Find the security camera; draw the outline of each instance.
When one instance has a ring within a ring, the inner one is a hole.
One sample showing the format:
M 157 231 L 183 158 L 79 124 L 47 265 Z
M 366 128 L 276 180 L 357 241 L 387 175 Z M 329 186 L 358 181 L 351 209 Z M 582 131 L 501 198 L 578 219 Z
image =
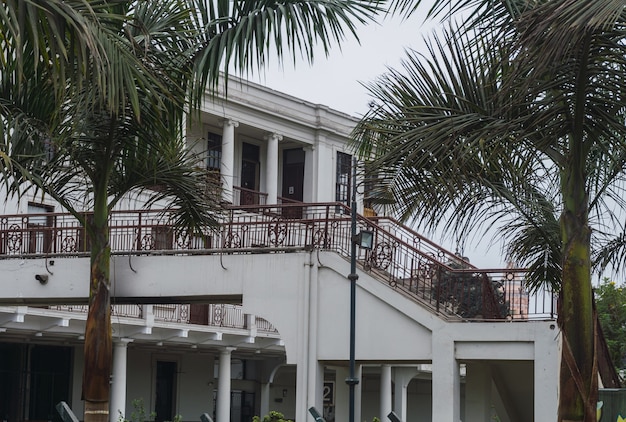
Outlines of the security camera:
M 36 281 L 37 280 L 43 285 L 47 284 L 48 280 L 48 275 L 44 274 L 37 274 L 35 277 Z

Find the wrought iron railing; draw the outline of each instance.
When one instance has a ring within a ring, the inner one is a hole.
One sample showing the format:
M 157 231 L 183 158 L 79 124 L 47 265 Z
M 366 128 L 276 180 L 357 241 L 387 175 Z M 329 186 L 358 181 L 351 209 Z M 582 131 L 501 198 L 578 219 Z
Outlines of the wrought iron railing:
M 553 293 L 547 289 L 529 293 L 524 282 L 524 269 L 482 270 L 390 218 L 357 216 L 357 231 L 368 230 L 374 233 L 374 242 L 372 250 L 357 249 L 356 259 L 362 269 L 443 315 L 465 319 L 519 319 L 554 317 L 555 311 Z M 291 249 L 314 249 L 334 251 L 349 259 L 351 248 L 351 220 L 348 208 L 338 203 L 307 204 L 301 203 L 286 203 L 274 205 L 259 204 L 229 207 L 224 214 L 220 229 L 191 234 L 173 229 L 166 211 L 135 211 L 113 212 L 110 219 L 110 240 L 113 254 L 180 253 L 228 253 L 232 254 Z M 36 256 L 75 255 L 89 250 L 89 244 L 82 228 L 76 219 L 68 214 L 6 215 L 0 218 L 0 258 Z

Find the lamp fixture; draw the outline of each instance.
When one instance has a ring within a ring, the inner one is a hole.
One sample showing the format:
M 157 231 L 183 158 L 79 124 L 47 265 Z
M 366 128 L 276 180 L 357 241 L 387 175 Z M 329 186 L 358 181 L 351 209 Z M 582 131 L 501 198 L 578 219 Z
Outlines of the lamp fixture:
M 316 422 L 326 422 L 325 420 L 320 413 L 315 407 L 310 407 L 309 410 L 309 412 L 313 417 L 315 421 Z
M 361 248 L 371 250 L 373 246 L 374 234 L 372 231 L 366 230 L 362 230 L 351 239 L 355 244 Z
M 401 422 L 401 419 L 397 416 L 395 412 L 391 411 L 388 415 L 389 420 L 392 422 Z

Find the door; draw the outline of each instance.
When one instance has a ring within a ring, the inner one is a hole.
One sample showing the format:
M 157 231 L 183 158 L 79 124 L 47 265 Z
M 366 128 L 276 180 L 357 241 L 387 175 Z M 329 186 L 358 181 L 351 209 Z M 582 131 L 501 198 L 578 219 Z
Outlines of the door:
M 260 150 L 259 146 L 243 142 L 242 147 L 241 192 L 240 205 L 246 205 L 259 204 L 259 184 L 260 164 L 259 160 L 260 156 Z
M 26 389 L 26 367 L 27 345 L 21 344 L 0 343 L 0 420 L 5 421 L 17 421 L 24 420 L 23 410 L 24 396 Z
M 189 323 L 194 324 L 204 325 L 208 325 L 209 308 L 209 304 L 190 304 L 189 319 Z
M 304 175 L 305 159 L 305 154 L 302 148 L 296 149 L 283 150 L 283 184 L 282 193 L 283 203 L 287 204 L 283 211 L 283 216 L 289 218 L 302 218 L 302 207 L 297 207 L 289 206 L 290 203 L 303 202 L 303 196 Z
M 177 363 L 169 361 L 157 361 L 156 374 L 156 388 L 155 411 L 155 422 L 174 421 L 175 411 L 176 383 L 177 381 Z
M 0 345 L 0 420 L 9 422 L 26 421 L 49 421 L 58 422 L 62 421 L 55 408 L 56 404 L 61 401 L 65 401 L 71 405 L 70 384 L 71 376 L 72 349 L 68 347 L 36 345 L 30 345 L 5 343 Z
M 36 345 L 31 348 L 30 357 L 29 396 L 29 412 L 28 419 L 32 421 L 62 421 L 55 407 L 60 401 L 71 403 L 69 394 L 71 362 L 71 348 L 65 347 Z

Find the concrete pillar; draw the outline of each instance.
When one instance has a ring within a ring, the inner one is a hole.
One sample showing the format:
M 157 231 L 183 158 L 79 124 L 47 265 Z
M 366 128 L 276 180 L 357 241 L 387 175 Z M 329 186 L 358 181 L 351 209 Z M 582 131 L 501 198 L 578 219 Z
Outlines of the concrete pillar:
M 132 339 L 123 338 L 113 342 L 113 357 L 112 380 L 110 396 L 109 417 L 110 422 L 118 422 L 120 417 L 125 418 L 126 401 L 127 367 L 127 349 L 128 343 L 132 342 Z
M 282 358 L 275 358 L 273 359 L 265 360 L 261 364 L 260 389 L 260 416 L 262 417 L 274 409 L 271 406 L 271 387 L 277 372 L 284 366 Z
M 407 407 L 408 403 L 408 386 L 411 381 L 419 372 L 416 367 L 394 367 L 394 377 L 393 375 L 395 392 L 394 397 L 394 411 L 399 418 L 404 421 L 408 421 Z
M 317 188 L 318 182 L 316 174 L 316 169 L 318 169 L 317 162 L 317 155 L 316 146 L 312 145 L 303 148 L 305 155 L 304 177 L 303 194 L 303 202 L 308 203 L 313 203 L 317 202 Z
M 381 365 L 380 390 L 380 413 L 379 417 L 382 421 L 387 420 L 387 416 L 392 410 L 392 369 L 390 365 L 385 364 Z
M 362 397 L 362 385 L 363 387 L 362 378 L 362 366 L 357 363 L 355 370 L 355 376 L 359 379 L 359 383 L 355 387 L 355 409 L 354 413 L 355 417 L 355 421 L 361 421 Z
M 322 136 L 319 143 L 314 151 L 316 156 L 316 162 L 311 164 L 317 165 L 317 170 L 312 169 L 312 171 L 317 171 L 317 178 L 318 182 L 316 186 L 315 196 L 312 199 L 313 202 L 335 202 L 335 188 L 336 166 L 336 152 L 329 143 L 325 143 L 325 138 Z M 307 174 L 305 161 L 305 178 Z M 306 178 L 305 185 L 306 187 Z
M 345 380 L 349 375 L 348 367 L 337 367 L 335 373 L 336 376 L 335 381 L 335 421 L 348 421 L 349 417 L 349 411 L 348 407 L 349 403 L 349 390 L 348 386 L 345 382 Z M 359 419 L 355 415 L 355 421 L 359 421 Z
M 218 384 L 216 418 L 216 422 L 230 422 L 231 376 L 231 352 L 237 349 L 231 347 L 227 347 L 221 350 L 219 358 Z
M 220 168 L 220 172 L 223 185 L 222 200 L 228 203 L 233 203 L 233 188 L 234 178 L 235 156 L 234 158 L 235 145 L 234 130 L 240 123 L 230 119 L 224 119 L 222 123 L 223 124 L 222 145 L 222 150 Z
M 297 317 L 299 329 L 297 341 L 298 345 L 296 359 L 296 409 L 295 420 L 306 420 L 308 415 L 309 399 L 310 395 L 315 393 L 309 391 L 310 387 L 308 378 L 312 359 L 316 359 L 316 342 L 315 333 L 311 333 L 311 301 L 310 297 L 311 287 L 311 271 L 304 270 L 304 282 L 299 284 L 297 288 L 298 317 Z M 312 261 L 309 256 L 309 263 Z
M 556 420 L 558 412 L 558 386 L 560 362 L 560 353 L 559 355 L 561 337 L 556 328 L 556 321 L 551 321 L 542 329 L 548 332 L 544 333 L 539 332 L 535 339 L 534 384 L 534 399 L 535 407 L 534 421 L 541 421 Z
M 309 254 L 308 271 L 309 292 L 307 296 L 309 301 L 308 336 L 308 361 L 307 366 L 308 374 L 307 379 L 308 383 L 307 388 L 308 393 L 307 400 L 307 409 L 312 406 L 316 408 L 321 412 L 323 408 L 324 391 L 324 366 L 319 362 L 317 357 L 318 341 L 318 321 L 321 310 L 319 300 L 319 279 L 318 264 L 312 253 Z
M 282 136 L 275 133 L 267 134 L 265 138 L 267 141 L 266 168 L 266 190 L 268 195 L 267 198 L 267 204 L 276 204 L 278 195 L 278 143 L 282 140 Z
M 432 421 L 441 421 L 460 422 L 460 372 L 459 365 L 456 359 L 455 354 L 454 340 L 442 333 L 433 332 L 433 337 L 432 346 L 433 350 L 432 365 Z
M 335 368 L 335 421 L 348 421 L 349 417 L 349 388 L 345 381 L 349 376 L 349 368 L 347 367 L 339 367 Z M 362 368 L 358 363 L 355 368 L 355 377 L 360 381 L 355 387 L 355 408 L 354 410 L 355 422 L 361 421 L 362 387 Z
M 265 415 L 269 414 L 270 408 L 270 398 L 271 384 L 268 382 L 263 382 L 260 387 L 260 413 L 261 419 Z
M 256 337 L 258 332 L 258 328 L 256 322 L 256 315 L 250 314 L 246 314 L 244 315 L 245 321 L 245 326 L 248 331 L 249 331 L 249 335 L 252 339 Z
M 145 325 L 143 329 L 143 334 L 151 334 L 155 322 L 154 307 L 153 305 L 142 305 L 142 316 L 145 322 L 144 323 Z

